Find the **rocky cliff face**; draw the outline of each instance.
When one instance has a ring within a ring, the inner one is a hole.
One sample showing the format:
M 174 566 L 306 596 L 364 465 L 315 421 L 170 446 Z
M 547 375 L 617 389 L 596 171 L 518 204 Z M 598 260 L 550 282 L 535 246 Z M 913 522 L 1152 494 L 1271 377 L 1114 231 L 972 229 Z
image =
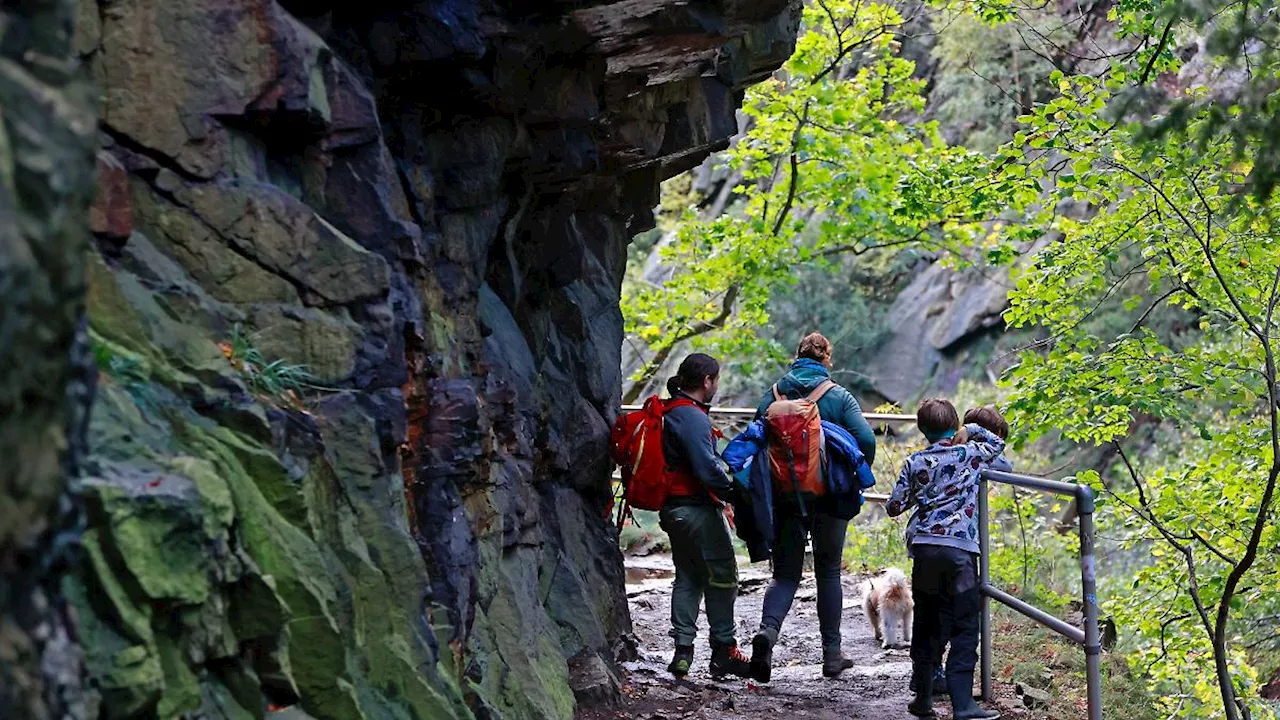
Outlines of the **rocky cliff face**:
M 870 381 L 872 389 L 864 393 L 864 402 L 875 404 L 889 400 L 910 410 L 923 395 L 953 393 L 962 377 L 982 376 L 986 355 L 1004 327 L 1002 314 L 1008 307 L 1009 280 L 1005 271 L 986 268 L 955 271 L 939 263 L 923 266 L 886 310 L 884 322 L 888 336 L 869 356 L 865 365 L 859 369 Z
M 82 567 L 62 587 L 76 615 L 100 717 L 261 717 L 267 706 L 294 706 L 317 718 L 570 717 L 577 699 L 616 693 L 615 659 L 630 631 L 614 531 L 604 516 L 610 493 L 604 446 L 618 396 L 621 323 L 618 302 L 627 242 L 651 225 L 658 180 L 694 166 L 731 136 L 742 89 L 779 66 L 794 46 L 799 4 L 785 0 L 565 2 L 212 0 L 83 0 L 74 45 L 101 90 L 99 182 L 90 217 L 97 248 L 88 259 L 88 302 L 93 354 L 101 373 L 83 489 L 88 518 Z
M 71 30 L 75 4 L 65 0 L 0 5 L 0 366 L 0 568 L 0 715 L 18 718 L 52 718 L 85 714 L 79 655 L 73 641 L 74 633 L 57 583 L 70 559 L 77 517 L 66 479 L 74 473 L 83 449 L 83 416 L 92 375 L 81 372 L 84 344 L 76 342 L 84 298 L 84 253 L 87 248 L 86 212 L 92 189 L 93 98 L 74 54 Z

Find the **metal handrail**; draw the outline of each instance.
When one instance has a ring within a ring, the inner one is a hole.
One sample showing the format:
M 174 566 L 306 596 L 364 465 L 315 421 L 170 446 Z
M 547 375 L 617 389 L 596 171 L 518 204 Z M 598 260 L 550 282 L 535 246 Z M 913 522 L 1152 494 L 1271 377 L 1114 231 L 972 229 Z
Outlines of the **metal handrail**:
M 995 600 L 1054 631 L 1085 650 L 1088 709 L 1088 720 L 1102 720 L 1100 663 L 1101 651 L 1096 590 L 1093 513 L 1095 509 L 1094 493 L 1090 487 L 1054 480 L 985 469 L 981 474 L 979 491 L 980 587 L 982 597 L 980 632 L 981 698 L 988 701 L 992 696 L 992 682 L 990 600 Z M 1078 628 L 997 588 L 989 582 L 989 522 L 988 495 L 989 483 L 993 481 L 1028 489 L 1074 497 L 1077 501 L 1080 533 L 1084 629 Z M 867 502 L 886 503 L 890 497 L 882 494 L 863 494 Z
M 892 422 L 915 422 L 917 416 L 905 414 L 879 413 L 863 413 L 863 417 L 869 421 Z M 754 416 L 757 411 L 756 408 L 722 407 L 714 406 L 710 408 L 710 415 L 737 416 Z M 624 405 L 619 409 L 623 412 L 630 412 L 642 409 L 641 405 Z
M 994 599 L 1060 634 L 1072 642 L 1083 647 L 1086 657 L 1088 720 L 1102 720 L 1101 691 L 1101 647 L 1098 623 L 1099 610 L 1097 605 L 1093 515 L 1095 508 L 1094 492 L 1088 486 L 986 469 L 981 474 L 978 498 L 979 507 L 980 573 L 982 604 L 980 625 L 981 643 L 981 696 L 988 700 L 992 694 L 990 600 Z M 991 481 L 1044 492 L 1074 497 L 1078 508 L 1084 627 L 1080 629 L 1000 590 L 990 583 L 989 568 L 989 523 L 988 492 Z

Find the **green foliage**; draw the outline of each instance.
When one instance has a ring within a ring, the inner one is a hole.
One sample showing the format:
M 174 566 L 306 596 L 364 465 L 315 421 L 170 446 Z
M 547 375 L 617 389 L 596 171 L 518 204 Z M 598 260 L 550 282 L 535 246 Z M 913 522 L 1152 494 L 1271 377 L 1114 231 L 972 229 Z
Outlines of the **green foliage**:
M 1123 626 L 1135 629 L 1134 658 L 1149 663 L 1148 677 L 1165 711 L 1182 716 L 1231 717 L 1268 712 L 1256 699 L 1259 678 L 1230 630 L 1232 616 L 1277 587 L 1277 531 L 1271 514 L 1277 473 L 1274 418 L 1276 309 L 1280 301 L 1280 256 L 1274 249 L 1278 204 L 1242 195 L 1250 168 L 1233 142 L 1209 139 L 1198 147 L 1170 140 L 1148 140 L 1139 127 L 1103 121 L 1102 116 L 1129 78 L 1119 66 L 1105 79 L 1054 74 L 1061 93 L 1023 118 L 1023 128 L 1001 153 L 1022 174 L 1042 180 L 1055 188 L 1038 215 L 1042 231 L 1058 236 L 1019 276 L 1005 320 L 1015 327 L 1038 326 L 1048 333 L 1043 351 L 1025 353 L 1009 377 L 1011 415 L 1033 438 L 1053 429 L 1078 442 L 1114 443 L 1123 461 L 1118 477 L 1081 476 L 1106 494 L 1102 517 L 1107 526 L 1124 533 L 1128 549 L 1150 549 L 1153 560 L 1109 606 Z M 1177 452 L 1158 458 L 1129 458 L 1122 447 L 1136 416 L 1155 418 L 1178 430 Z M 1155 332 L 1145 325 L 1153 306 L 1172 303 L 1199 319 L 1200 331 L 1194 338 Z M 1098 334 L 1090 319 L 1119 295 L 1135 319 L 1125 332 Z M 1069 210 L 1081 206 L 1093 209 L 1085 220 Z M 1207 116 L 1187 124 L 1192 131 L 1212 120 Z
M 1086 696 L 1085 657 L 1080 648 L 1011 610 L 997 604 L 993 608 L 993 674 L 998 681 L 1021 684 L 1048 692 L 1052 701 L 1042 716 L 1050 720 L 1077 720 L 1086 714 Z M 1137 720 L 1158 720 L 1168 717 L 1159 712 L 1148 693 L 1137 669 L 1118 654 L 1106 654 L 1102 664 L 1102 701 L 1104 716 Z
M 829 264 L 836 258 L 916 245 L 951 251 L 964 258 L 975 249 L 988 258 L 1012 259 L 1004 224 L 983 224 L 1020 198 L 1028 202 L 1038 191 L 1027 179 L 990 172 L 993 160 L 982 154 L 945 145 L 935 122 L 905 122 L 923 109 L 923 82 L 913 76 L 915 64 L 898 56 L 893 34 L 904 18 L 889 4 L 827 0 L 807 5 L 796 52 L 778 75 L 749 90 L 743 109 L 751 121 L 750 130 L 725 154 L 728 166 L 742 178 L 737 207 L 712 219 L 687 219 L 659 251 L 662 263 L 679 270 L 660 285 L 636 283 L 627 286 L 623 304 L 627 334 L 648 346 L 653 355 L 634 380 L 647 381 L 680 343 L 696 338 L 703 350 L 738 358 L 774 357 L 777 347 L 754 332 L 769 321 L 769 300 L 775 290 L 795 282 L 794 270 L 809 263 Z
M 300 408 L 302 404 L 302 393 L 307 390 L 323 390 L 306 366 L 289 363 L 282 359 L 268 361 L 237 324 L 229 341 L 220 344 L 223 354 L 245 382 L 253 391 L 287 405 Z
M 91 339 L 91 351 L 99 371 L 119 381 L 126 386 L 145 384 L 150 380 L 150 376 L 141 357 L 128 352 L 95 334 Z
M 1227 144 L 1239 159 L 1248 161 L 1245 181 L 1258 200 L 1268 199 L 1280 181 L 1280 94 L 1280 29 L 1274 3 L 1235 2 L 1231 0 L 1130 0 L 1120 3 L 1113 13 L 1125 37 L 1142 39 L 1141 49 L 1129 68 L 1144 80 L 1122 90 L 1122 110 L 1145 113 L 1153 118 L 1140 130 L 1141 137 L 1159 142 L 1183 142 L 1197 151 Z M 1204 87 L 1171 99 L 1147 86 L 1146 79 L 1156 73 L 1177 71 L 1182 66 L 1175 48 L 1188 38 L 1197 40 L 1202 66 L 1196 70 Z
M 146 359 L 122 347 L 100 335 L 96 331 L 90 330 L 91 350 L 97 368 L 101 375 L 120 385 L 139 408 L 150 410 L 155 409 L 156 393 L 152 385 L 152 371 Z
M 934 22 L 945 29 L 938 36 L 933 52 L 938 62 L 934 77 L 935 87 L 930 99 L 936 117 L 949 134 L 956 135 L 962 144 L 972 149 L 990 153 L 1013 135 L 1019 117 L 1050 89 L 1049 77 L 1051 68 L 1041 58 L 1053 52 L 1056 45 L 1069 43 L 1071 31 L 1059 15 L 1047 6 L 1034 6 L 1019 12 L 1019 22 L 992 24 L 966 12 L 948 12 Z
M 860 516 L 850 523 L 842 556 L 844 569 L 851 572 L 876 573 L 890 567 L 897 567 L 905 570 L 910 568 L 905 545 L 905 523 L 884 516 L 883 512 L 873 506 L 867 506 L 864 510 L 865 515 Z

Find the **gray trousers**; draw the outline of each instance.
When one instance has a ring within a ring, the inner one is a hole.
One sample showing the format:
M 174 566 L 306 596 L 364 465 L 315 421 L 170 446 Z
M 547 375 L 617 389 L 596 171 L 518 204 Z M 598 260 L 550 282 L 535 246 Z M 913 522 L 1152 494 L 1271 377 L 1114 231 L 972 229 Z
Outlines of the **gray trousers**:
M 773 576 L 763 601 L 762 626 L 780 630 L 793 602 L 802 575 L 805 550 L 811 536 L 813 545 L 814 567 L 817 585 L 817 607 L 823 650 L 828 653 L 840 651 L 841 644 L 842 587 L 841 583 L 842 555 L 848 522 L 823 513 L 813 513 L 806 518 L 780 508 L 777 514 L 777 541 L 774 554 Z

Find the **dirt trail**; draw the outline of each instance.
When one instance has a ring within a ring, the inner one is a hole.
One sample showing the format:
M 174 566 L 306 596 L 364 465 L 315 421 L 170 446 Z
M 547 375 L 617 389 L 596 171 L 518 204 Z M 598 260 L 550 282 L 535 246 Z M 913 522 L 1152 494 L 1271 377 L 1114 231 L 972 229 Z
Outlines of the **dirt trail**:
M 772 682 L 764 684 L 740 680 L 713 682 L 707 673 L 708 651 L 705 618 L 700 618 L 694 670 L 684 681 L 677 681 L 665 671 L 672 651 L 669 630 L 671 566 L 666 556 L 628 558 L 627 590 L 638 647 L 638 660 L 625 664 L 628 676 L 621 705 L 580 710 L 578 720 L 621 718 L 718 720 L 722 718 L 755 719 L 812 718 L 822 720 L 911 720 L 906 710 L 910 661 L 906 650 L 881 650 L 857 602 L 859 578 L 851 575 L 844 578 L 845 598 L 842 628 L 844 652 L 856 665 L 833 681 L 822 677 L 813 574 L 807 572 L 775 650 Z M 740 594 L 736 605 L 737 635 L 745 650 L 758 624 L 764 591 L 768 581 L 767 564 L 740 568 Z M 949 704 L 944 700 L 935 704 L 940 718 L 949 718 Z M 1005 718 L 1017 718 L 1016 714 L 1006 712 Z

